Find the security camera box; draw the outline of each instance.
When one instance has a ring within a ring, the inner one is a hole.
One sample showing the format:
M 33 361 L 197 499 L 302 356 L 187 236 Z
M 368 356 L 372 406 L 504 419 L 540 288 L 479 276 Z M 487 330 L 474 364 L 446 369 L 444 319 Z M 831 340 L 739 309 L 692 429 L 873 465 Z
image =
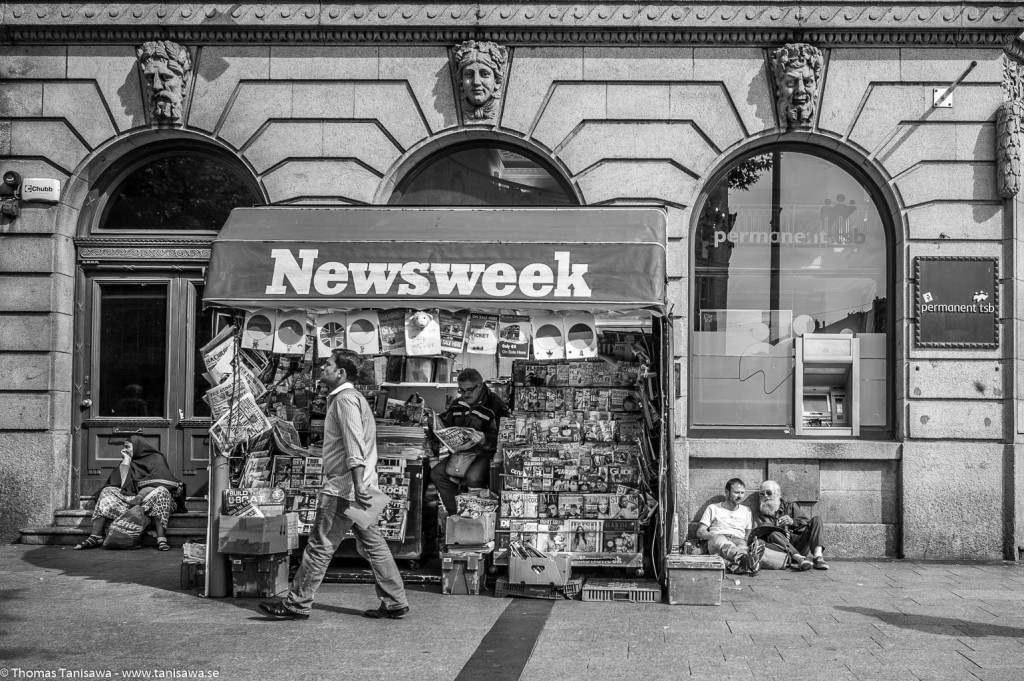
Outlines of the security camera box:
M 484 544 L 494 539 L 496 514 L 492 512 L 486 512 L 475 518 L 456 516 L 449 516 L 446 521 L 445 534 L 445 542 L 449 545 L 475 545 Z
M 223 491 L 223 497 L 222 514 L 228 516 L 271 517 L 283 515 L 285 508 L 286 494 L 284 490 L 278 487 L 269 488 L 253 488 L 227 489 Z
M 218 551 L 223 554 L 254 555 L 265 555 L 285 552 L 298 548 L 298 513 L 286 513 L 280 516 L 259 518 L 255 517 L 241 517 L 221 515 L 218 536 Z
M 538 585 L 547 585 L 555 587 L 564 587 L 571 576 L 571 555 L 562 553 L 543 556 L 532 556 L 523 558 L 513 555 L 509 555 L 509 583 L 515 584 Z

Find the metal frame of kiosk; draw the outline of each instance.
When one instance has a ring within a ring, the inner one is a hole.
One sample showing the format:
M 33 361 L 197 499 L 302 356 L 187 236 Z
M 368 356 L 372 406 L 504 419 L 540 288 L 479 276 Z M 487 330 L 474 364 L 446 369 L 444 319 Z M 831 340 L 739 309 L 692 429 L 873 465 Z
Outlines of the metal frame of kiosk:
M 854 437 L 860 433 L 860 352 L 860 340 L 849 334 L 809 334 L 795 340 L 794 421 L 796 435 Z

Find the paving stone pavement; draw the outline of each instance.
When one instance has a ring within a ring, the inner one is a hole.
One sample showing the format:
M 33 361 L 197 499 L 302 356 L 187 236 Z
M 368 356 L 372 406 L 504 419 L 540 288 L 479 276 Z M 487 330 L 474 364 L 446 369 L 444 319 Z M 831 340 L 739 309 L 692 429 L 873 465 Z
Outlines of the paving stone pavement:
M 59 669 L 93 671 L 157 670 L 166 678 L 184 678 L 186 672 L 217 671 L 220 679 L 455 680 L 471 657 L 494 670 L 484 681 L 563 681 L 601 679 L 943 679 L 1024 679 L 1024 566 L 1012 563 L 949 563 L 878 560 L 833 561 L 830 572 L 770 572 L 725 581 L 721 607 L 555 601 L 546 621 L 538 621 L 539 636 L 527 663 L 515 665 L 498 649 L 477 648 L 492 626 L 522 609 L 524 600 L 441 595 L 436 585 L 410 586 L 411 615 L 403 621 L 369 621 L 358 616 L 362 610 L 377 605 L 371 584 L 325 584 L 319 593 L 312 620 L 304 622 L 272 621 L 259 614 L 256 599 L 206 599 L 179 587 L 180 553 L 80 551 L 59 547 L 0 545 L 0 678 L 75 678 Z

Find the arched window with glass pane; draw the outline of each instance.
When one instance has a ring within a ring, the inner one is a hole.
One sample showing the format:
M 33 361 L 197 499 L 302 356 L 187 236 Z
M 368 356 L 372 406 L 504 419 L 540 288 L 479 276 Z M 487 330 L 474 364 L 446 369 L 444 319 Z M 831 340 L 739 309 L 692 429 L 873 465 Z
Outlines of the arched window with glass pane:
M 473 144 L 445 150 L 424 161 L 401 182 L 390 198 L 389 203 L 393 205 L 424 206 L 543 206 L 576 205 L 577 201 L 569 186 L 549 164 L 525 151 L 506 146 Z
M 244 177 L 241 172 L 221 159 L 205 153 L 174 151 L 127 166 L 114 183 L 114 188 L 106 202 L 99 226 L 103 230 L 128 231 L 219 231 L 232 208 L 259 205 L 262 200 L 252 181 Z
M 862 181 L 832 160 L 798 150 L 775 149 L 757 152 L 734 163 L 712 181 L 700 207 L 694 235 L 694 271 L 690 384 L 690 422 L 693 427 L 789 431 L 794 427 L 794 339 L 812 333 L 851 334 L 861 339 L 860 412 L 862 435 L 883 432 L 889 425 L 887 362 L 890 315 L 887 229 L 877 195 Z

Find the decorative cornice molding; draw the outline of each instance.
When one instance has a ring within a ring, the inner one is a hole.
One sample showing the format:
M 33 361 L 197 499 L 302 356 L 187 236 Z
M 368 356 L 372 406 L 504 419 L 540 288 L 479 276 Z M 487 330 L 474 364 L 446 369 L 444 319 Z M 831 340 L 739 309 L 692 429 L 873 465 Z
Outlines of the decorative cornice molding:
M 210 259 L 212 240 L 190 239 L 177 240 L 157 239 L 90 237 L 75 238 L 79 259 L 85 261 L 120 262 L 130 268 L 136 260 L 151 262 L 167 260 L 176 261 L 189 261 L 193 264 L 199 263 L 204 264 Z
M 1024 29 L 1024 8 L 1021 4 L 920 2 L 864 5 L 847 3 L 785 4 L 774 2 L 723 4 L 493 4 L 454 3 L 442 4 L 185 4 L 127 3 L 104 5 L 81 3 L 11 3 L 4 5 L 0 26 L 6 41 L 21 43 L 113 42 L 137 43 L 144 40 L 168 39 L 196 44 L 287 44 L 444 43 L 472 39 L 521 44 L 747 44 L 798 40 L 823 44 L 1000 45 Z
M 741 30 L 658 30 L 638 29 L 596 30 L 592 28 L 531 30 L 527 29 L 480 29 L 444 30 L 422 29 L 390 30 L 293 30 L 283 29 L 249 30 L 114 28 L 48 29 L 0 28 L 0 44 L 48 44 L 103 43 L 134 44 L 141 41 L 167 39 L 197 45 L 386 45 L 394 44 L 445 45 L 470 39 L 499 42 L 511 46 L 614 46 L 645 45 L 760 46 L 804 41 L 830 47 L 969 46 L 1003 48 L 1008 43 L 1007 30 L 848 30 L 844 31 L 756 28 Z
M 148 248 L 83 248 L 78 250 L 80 259 L 88 261 L 121 261 L 135 259 L 143 259 L 147 261 L 160 260 L 175 260 L 208 261 L 211 254 L 210 249 L 170 249 Z M 133 269 L 134 265 L 126 262 L 123 266 L 127 269 Z

